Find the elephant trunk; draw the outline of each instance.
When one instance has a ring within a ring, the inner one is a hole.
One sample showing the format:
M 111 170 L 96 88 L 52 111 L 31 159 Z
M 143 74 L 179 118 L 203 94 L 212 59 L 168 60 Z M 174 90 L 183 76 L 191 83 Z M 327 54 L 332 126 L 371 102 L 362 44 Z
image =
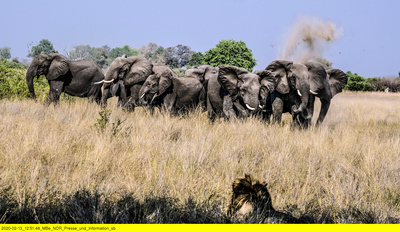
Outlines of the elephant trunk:
M 146 94 L 150 91 L 142 87 L 139 92 L 139 104 L 145 106 L 143 105 L 147 105 L 149 102 L 147 98 L 146 99 Z
M 258 110 L 260 105 L 261 105 L 259 100 L 257 99 L 248 103 L 245 103 L 245 105 L 247 109 L 248 110 L 252 112 Z
M 35 94 L 33 81 L 36 76 L 37 78 L 37 67 L 35 65 L 31 65 L 28 69 L 26 73 L 26 80 L 31 97 L 36 101 L 36 96 Z
M 107 72 L 104 80 L 100 82 L 104 83 L 103 84 L 103 90 L 102 99 L 101 101 L 103 105 L 107 105 L 107 100 L 110 96 L 111 87 L 115 84 L 113 84 L 116 79 L 118 73 L 114 70 L 110 68 L 108 72 Z
M 307 111 L 306 109 L 308 104 L 309 98 L 309 93 L 306 91 L 301 91 L 298 89 L 297 88 L 296 93 L 301 101 L 299 107 L 296 107 L 296 105 L 292 106 L 292 109 L 293 113 L 297 114 L 301 114 L 304 118 L 307 118 Z

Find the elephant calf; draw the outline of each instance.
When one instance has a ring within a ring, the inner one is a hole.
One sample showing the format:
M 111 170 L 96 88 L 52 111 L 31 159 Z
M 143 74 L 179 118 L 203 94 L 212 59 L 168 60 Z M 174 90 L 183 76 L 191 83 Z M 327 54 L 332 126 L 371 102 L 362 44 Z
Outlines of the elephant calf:
M 186 111 L 195 108 L 199 105 L 204 108 L 205 96 L 205 92 L 202 84 L 196 78 L 178 78 L 174 72 L 169 67 L 162 65 L 155 65 L 153 68 L 153 74 L 147 78 L 139 92 L 139 101 L 141 105 L 147 105 L 161 107 L 170 112 Z

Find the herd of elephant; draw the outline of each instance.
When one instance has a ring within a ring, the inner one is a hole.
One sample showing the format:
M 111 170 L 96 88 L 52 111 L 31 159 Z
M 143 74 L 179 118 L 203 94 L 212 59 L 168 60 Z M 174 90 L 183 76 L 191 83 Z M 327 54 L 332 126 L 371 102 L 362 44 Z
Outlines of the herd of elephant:
M 118 105 L 131 111 L 137 106 L 159 107 L 171 112 L 179 112 L 188 110 L 199 106 L 207 110 L 208 117 L 213 120 L 219 117 L 230 119 L 240 118 L 255 115 L 269 121 L 271 117 L 276 121 L 280 121 L 283 113 L 287 112 L 291 113 L 294 122 L 303 127 L 310 127 L 314 109 L 315 96 L 321 100 L 321 109 L 316 124 L 322 123 L 328 111 L 331 100 L 336 94 L 341 92 L 347 81 L 346 73 L 338 69 L 331 69 L 327 70 L 320 64 L 311 62 L 303 63 L 294 63 L 290 61 L 280 60 L 273 61 L 263 70 L 252 73 L 243 68 L 223 64 L 216 68 L 209 65 L 194 66 L 186 70 L 184 77 L 178 77 L 168 66 L 150 63 L 145 57 L 138 56 L 126 57 L 125 55 L 114 60 L 106 74 L 92 61 L 70 61 L 58 53 L 48 54 L 41 53 L 35 57 L 27 71 L 26 80 L 32 98 L 36 100 L 33 82 L 34 77 L 45 75 L 49 83 L 50 89 L 45 104 L 58 103 L 62 91 L 73 96 L 88 97 L 90 101 L 95 101 L 100 104 L 107 105 L 107 99 L 114 96 L 118 96 Z

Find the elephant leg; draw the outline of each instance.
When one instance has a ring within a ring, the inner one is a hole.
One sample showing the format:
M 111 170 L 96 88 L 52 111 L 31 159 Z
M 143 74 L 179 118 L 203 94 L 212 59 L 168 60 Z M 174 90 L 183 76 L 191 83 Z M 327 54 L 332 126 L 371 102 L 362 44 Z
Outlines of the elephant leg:
M 124 103 L 121 104 L 123 104 L 123 109 L 127 111 L 132 112 L 134 111 L 136 103 L 135 105 L 135 101 L 136 102 L 134 98 L 132 96 L 128 98 L 125 104 Z M 123 99 L 122 102 L 123 102 L 124 102 Z
M 275 122 L 276 122 L 280 123 L 281 121 L 283 110 L 283 101 L 282 99 L 277 97 L 272 104 L 273 120 Z
M 45 105 L 48 106 L 49 106 L 51 102 L 54 102 L 55 106 L 58 103 L 60 96 L 63 90 L 64 81 L 49 81 L 50 89 L 48 96 L 45 102 Z
M 310 124 L 309 120 L 300 115 L 297 115 L 295 122 L 297 126 L 298 125 L 301 129 L 307 129 L 310 125 Z
M 122 84 L 124 83 L 119 83 L 120 91 L 120 93 L 118 101 L 119 106 L 122 107 L 127 103 L 127 92 L 125 87 L 126 86 Z
M 101 86 L 97 85 L 92 85 L 94 86 L 91 86 L 88 94 L 88 98 L 89 102 L 93 102 L 93 101 L 97 103 L 97 104 L 101 104 L 100 103 L 102 96 L 101 90 Z
M 305 111 L 302 114 L 298 115 L 298 121 L 299 125 L 303 128 L 307 128 L 311 125 L 311 121 L 314 113 L 315 97 L 314 95 L 310 94 L 309 97 L 308 104 Z
M 120 95 L 118 98 L 117 105 L 117 107 L 123 107 L 124 103 L 123 105 L 123 100 Z
M 208 96 L 207 97 L 206 101 L 207 99 L 206 105 L 208 118 L 212 121 L 214 121 L 216 117 L 216 114 L 212 105 Z
M 233 108 L 233 104 L 232 99 L 229 95 L 227 95 L 223 97 L 223 111 L 225 115 L 225 116 L 228 120 L 235 119 L 236 119 L 236 114 Z
M 237 101 L 236 101 L 234 102 L 233 103 L 233 104 L 236 110 L 238 116 L 242 117 L 243 118 L 248 117 L 248 114 L 245 108 Z
M 103 92 L 101 100 L 101 104 L 104 106 L 107 106 L 107 100 L 110 96 L 111 98 L 110 93 L 110 89 L 111 85 L 110 83 L 107 83 L 103 84 Z
M 323 122 L 326 115 L 330 106 L 330 101 L 332 100 L 328 99 L 322 98 L 320 99 L 321 103 L 321 107 L 319 116 L 317 120 L 316 125 L 320 125 Z
M 170 113 L 174 114 L 177 107 L 176 106 L 177 99 L 176 95 L 172 94 L 170 95 L 166 95 L 168 96 L 163 97 L 161 107 L 162 105 L 162 109 Z
M 206 93 L 204 89 L 204 87 L 199 94 L 198 101 L 199 99 L 199 103 L 198 104 L 202 111 L 206 110 L 207 108 L 207 102 L 208 102 L 206 98 L 207 98 Z
M 270 123 L 271 121 L 271 113 L 269 112 L 263 112 L 262 115 L 262 121 L 263 119 L 266 123 Z

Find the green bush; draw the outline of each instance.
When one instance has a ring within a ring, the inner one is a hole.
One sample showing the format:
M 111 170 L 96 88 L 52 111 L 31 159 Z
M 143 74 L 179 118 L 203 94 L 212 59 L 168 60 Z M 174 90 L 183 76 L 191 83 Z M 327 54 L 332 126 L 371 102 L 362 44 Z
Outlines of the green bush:
M 356 91 L 373 91 L 375 90 L 375 86 L 372 84 L 373 82 L 368 81 L 363 77 L 354 72 L 354 74 L 349 71 L 345 74 L 349 77 L 347 85 L 345 86 L 345 90 Z
M 10 99 L 18 98 L 16 99 L 23 99 L 31 96 L 30 95 L 25 78 L 26 72 L 25 68 L 21 65 L 20 67 L 17 62 L 10 62 L 6 60 L 2 60 L 0 63 L 0 100 L 5 98 Z M 34 80 L 34 84 L 35 92 L 39 100 L 40 99 L 45 98 L 49 90 L 49 86 L 47 81 L 45 77 L 42 76 Z
M 221 40 L 216 46 L 216 47 L 209 50 L 205 52 L 204 57 L 204 63 L 215 67 L 221 65 L 232 65 L 238 67 L 244 68 L 251 72 L 253 71 L 253 67 L 257 64 L 255 59 L 253 57 L 252 50 L 247 47 L 246 43 L 242 41 L 228 40 Z

